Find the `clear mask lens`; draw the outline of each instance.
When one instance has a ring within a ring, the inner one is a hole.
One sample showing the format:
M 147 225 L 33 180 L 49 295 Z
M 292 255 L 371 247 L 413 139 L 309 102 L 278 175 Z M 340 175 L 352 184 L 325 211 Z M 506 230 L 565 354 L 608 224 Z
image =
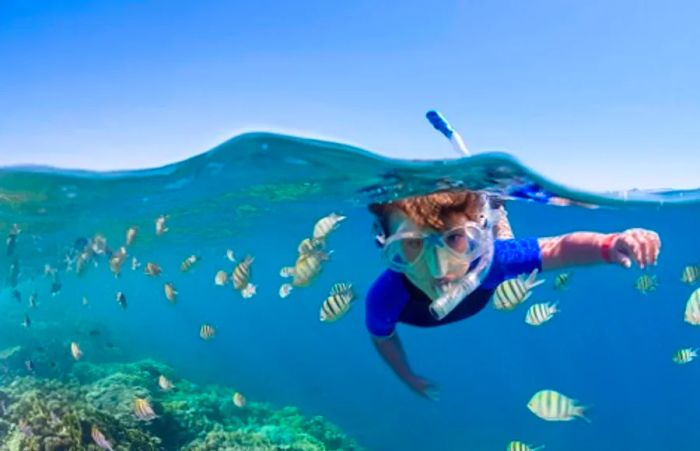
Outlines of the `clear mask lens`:
M 399 232 L 387 238 L 384 248 L 384 254 L 388 264 L 393 270 L 404 271 L 421 259 L 427 250 L 433 247 L 440 247 L 446 249 L 455 257 L 468 262 L 478 257 L 482 252 L 488 238 L 486 233 L 478 226 L 470 223 L 464 226 L 455 228 L 440 234 L 428 234 L 417 232 Z

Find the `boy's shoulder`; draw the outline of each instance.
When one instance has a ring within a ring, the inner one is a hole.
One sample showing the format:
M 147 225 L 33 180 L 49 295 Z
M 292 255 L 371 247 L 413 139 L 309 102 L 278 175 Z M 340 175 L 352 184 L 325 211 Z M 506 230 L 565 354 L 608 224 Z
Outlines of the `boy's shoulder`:
M 383 298 L 388 294 L 394 294 L 398 291 L 405 291 L 405 287 L 402 274 L 391 270 L 387 269 L 378 276 L 372 284 L 369 289 L 367 297 L 367 301 L 371 298 Z

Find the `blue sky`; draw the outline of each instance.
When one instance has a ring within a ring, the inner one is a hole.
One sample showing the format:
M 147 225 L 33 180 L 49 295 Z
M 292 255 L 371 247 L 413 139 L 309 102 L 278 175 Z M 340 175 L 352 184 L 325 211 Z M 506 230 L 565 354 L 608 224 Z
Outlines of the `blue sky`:
M 461 132 L 472 151 L 505 150 L 548 177 L 575 187 L 598 190 L 626 188 L 700 187 L 700 57 L 699 5 L 695 2 L 584 1 L 542 1 L 420 2 L 242 1 L 62 1 L 2 0 L 0 10 L 0 165 L 23 163 L 102 169 L 150 167 L 178 160 L 203 151 L 240 132 L 250 130 L 278 131 L 347 142 L 392 157 L 421 158 L 452 157 L 449 145 L 425 122 L 424 112 L 432 107 L 441 110 Z

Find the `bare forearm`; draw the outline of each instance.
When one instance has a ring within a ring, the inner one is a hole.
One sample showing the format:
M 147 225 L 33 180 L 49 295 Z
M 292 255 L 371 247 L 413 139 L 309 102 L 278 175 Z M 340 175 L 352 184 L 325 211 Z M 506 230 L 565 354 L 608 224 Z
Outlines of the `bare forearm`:
M 407 381 L 413 376 L 410 368 L 401 342 L 397 333 L 395 332 L 390 336 L 385 338 L 383 337 L 372 337 L 372 340 L 377 350 L 382 357 L 402 380 Z
M 605 241 L 611 235 L 592 232 L 575 232 L 555 237 L 541 238 L 539 242 L 542 260 L 543 270 L 561 268 L 569 266 L 578 266 L 605 263 L 602 251 Z

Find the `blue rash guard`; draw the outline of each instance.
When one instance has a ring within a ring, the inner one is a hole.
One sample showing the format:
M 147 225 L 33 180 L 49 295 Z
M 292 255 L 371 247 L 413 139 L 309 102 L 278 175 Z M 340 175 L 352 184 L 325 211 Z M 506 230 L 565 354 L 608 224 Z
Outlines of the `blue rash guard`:
M 421 327 L 434 327 L 458 321 L 474 315 L 485 307 L 499 284 L 505 280 L 514 278 L 522 274 L 530 274 L 534 269 L 541 270 L 542 264 L 539 246 L 536 238 L 523 239 L 495 240 L 492 266 L 481 286 L 460 303 L 453 311 L 441 320 L 435 319 L 429 311 L 430 298 L 412 284 L 404 274 L 388 270 L 381 274 L 369 290 L 366 300 L 366 326 L 372 335 L 380 337 L 391 335 L 397 323 L 403 323 Z

